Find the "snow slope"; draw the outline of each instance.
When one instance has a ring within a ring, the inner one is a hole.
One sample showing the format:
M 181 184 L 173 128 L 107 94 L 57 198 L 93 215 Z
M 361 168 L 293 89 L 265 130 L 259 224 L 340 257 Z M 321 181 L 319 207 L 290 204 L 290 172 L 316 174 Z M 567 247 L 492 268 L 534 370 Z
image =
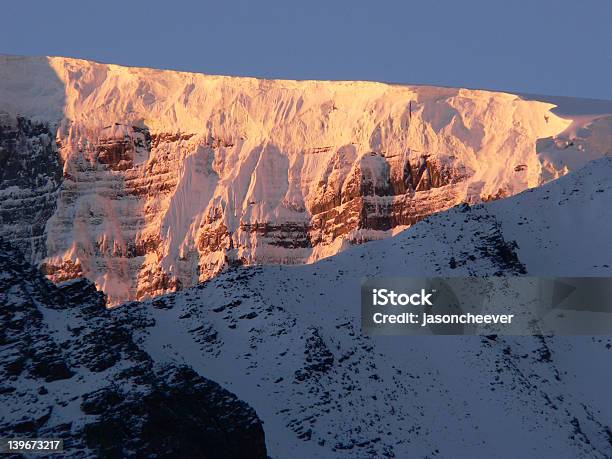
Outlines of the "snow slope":
M 359 82 L 260 80 L 116 66 L 69 58 L 0 56 L 0 160 L 7 173 L 0 184 L 0 235 L 16 244 L 56 282 L 85 275 L 109 296 L 111 304 L 150 297 L 197 284 L 231 265 L 310 263 L 339 252 L 352 245 L 390 236 L 431 214 L 464 202 L 473 203 L 510 196 L 558 177 L 610 152 L 612 110 L 585 119 L 584 102 L 573 100 L 554 103 L 500 92 Z M 572 108 L 563 113 L 554 112 L 564 104 Z
M 612 341 L 609 337 L 427 337 L 364 337 L 360 331 L 360 280 L 368 276 L 489 275 L 597 276 L 612 275 L 612 221 L 609 210 L 612 199 L 612 158 L 603 158 L 554 182 L 508 199 L 473 207 L 462 205 L 428 218 L 392 238 L 359 246 L 310 265 L 235 268 L 199 286 L 146 303 L 156 325 L 138 332 L 135 339 L 159 362 L 189 364 L 199 373 L 214 378 L 255 408 L 264 423 L 270 457 L 527 457 L 584 458 L 612 456 L 612 404 L 610 400 Z

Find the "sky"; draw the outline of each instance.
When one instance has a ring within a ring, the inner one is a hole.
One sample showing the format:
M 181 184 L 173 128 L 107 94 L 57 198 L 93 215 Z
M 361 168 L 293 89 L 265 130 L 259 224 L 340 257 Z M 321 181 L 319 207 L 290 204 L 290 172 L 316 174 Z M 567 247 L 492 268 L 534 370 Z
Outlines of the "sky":
M 612 0 L 516 0 L 512 1 L 390 0 L 252 0 L 92 1 L 59 0 L 52 2 L 3 2 L 0 21 L 0 54 L 71 56 L 118 64 L 193 71 L 214 74 L 299 79 L 365 80 L 488 89 L 527 93 L 612 99 Z

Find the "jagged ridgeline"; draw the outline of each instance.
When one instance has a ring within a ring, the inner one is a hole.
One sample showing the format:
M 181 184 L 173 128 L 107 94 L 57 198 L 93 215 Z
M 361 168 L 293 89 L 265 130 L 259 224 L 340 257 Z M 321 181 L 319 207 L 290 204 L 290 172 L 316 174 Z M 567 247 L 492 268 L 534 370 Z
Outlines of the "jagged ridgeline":
M 85 276 L 108 295 L 110 304 L 151 297 L 197 284 L 233 265 L 309 263 L 335 254 L 352 245 L 390 236 L 430 215 L 462 203 L 473 203 L 510 196 L 558 177 L 609 151 L 610 117 L 574 117 L 553 111 L 554 104 L 498 92 L 375 83 L 262 80 L 123 67 L 67 58 L 28 58 L 1 56 L 0 95 L 0 235 L 15 244 L 55 282 Z

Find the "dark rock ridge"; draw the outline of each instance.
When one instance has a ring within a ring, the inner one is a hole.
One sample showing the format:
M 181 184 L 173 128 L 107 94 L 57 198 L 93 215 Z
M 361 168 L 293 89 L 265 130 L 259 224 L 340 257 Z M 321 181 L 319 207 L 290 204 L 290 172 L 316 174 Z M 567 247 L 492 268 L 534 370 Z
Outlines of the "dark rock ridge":
M 107 310 L 104 296 L 90 282 L 81 279 L 55 286 L 27 262 L 18 251 L 4 242 L 0 242 L 0 396 L 3 408 L 0 412 L 0 437 L 40 437 L 63 438 L 66 453 L 73 457 L 155 457 L 266 458 L 266 449 L 262 424 L 253 409 L 214 382 L 204 378 L 186 365 L 157 363 L 133 338 L 134 332 L 151 326 L 156 322 L 138 306 Z

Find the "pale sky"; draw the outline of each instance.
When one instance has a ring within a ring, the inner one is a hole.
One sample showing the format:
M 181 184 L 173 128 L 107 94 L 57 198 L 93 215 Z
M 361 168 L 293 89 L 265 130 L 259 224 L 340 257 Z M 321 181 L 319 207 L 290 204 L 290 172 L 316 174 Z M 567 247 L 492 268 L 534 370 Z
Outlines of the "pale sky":
M 304 0 L 130 1 L 126 0 L 60 1 L 50 2 L 3 2 L 0 14 L 0 54 L 59 55 L 92 59 L 104 62 L 232 75 L 245 75 L 272 78 L 369 80 L 504 90 L 519 92 L 612 99 L 612 0 L 560 0 L 468 1 Z

